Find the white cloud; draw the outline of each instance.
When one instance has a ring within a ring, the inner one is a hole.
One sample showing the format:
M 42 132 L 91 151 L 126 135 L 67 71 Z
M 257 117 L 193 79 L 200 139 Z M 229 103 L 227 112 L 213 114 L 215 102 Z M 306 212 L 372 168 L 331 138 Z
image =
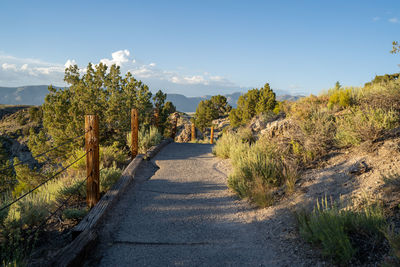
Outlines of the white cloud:
M 8 70 L 17 71 L 17 68 L 15 64 L 3 63 L 2 65 L 2 69 L 4 70 Z
M 375 21 L 379 21 L 380 19 L 380 17 L 375 17 L 371 20 Z
M 115 64 L 121 67 L 121 73 L 131 72 L 135 78 L 140 80 L 149 85 L 152 90 L 156 90 L 161 89 L 170 92 L 182 93 L 188 95 L 201 95 L 213 93 L 217 90 L 218 93 L 227 92 L 240 87 L 222 76 L 217 75 L 213 75 L 209 72 L 193 73 L 188 72 L 186 68 L 177 68 L 177 70 L 165 70 L 158 68 L 156 63 L 152 62 L 145 64 L 134 59 L 129 50 L 126 49 L 113 52 L 110 58 L 104 58 L 99 61 L 109 66 Z M 66 86 L 63 80 L 65 68 L 76 64 L 75 60 L 69 59 L 63 64 L 46 62 L 41 60 L 29 58 L 19 58 L 5 54 L 0 51 L 0 86 L 15 86 L 41 84 L 52 84 L 58 86 Z M 86 69 L 81 67 L 80 74 L 86 73 Z
M 75 60 L 70 60 L 69 58 L 64 65 L 65 68 L 69 68 L 69 67 L 77 64 Z
M 394 18 L 396 17 L 388 19 L 389 22 L 394 23 L 399 23 L 399 22 L 398 18 Z
M 125 49 L 126 50 L 120 50 L 113 53 L 112 54 L 112 59 L 101 59 L 100 62 L 105 64 L 108 66 L 115 64 L 119 66 L 122 66 L 124 62 L 125 63 L 129 61 L 130 52 L 129 51 Z

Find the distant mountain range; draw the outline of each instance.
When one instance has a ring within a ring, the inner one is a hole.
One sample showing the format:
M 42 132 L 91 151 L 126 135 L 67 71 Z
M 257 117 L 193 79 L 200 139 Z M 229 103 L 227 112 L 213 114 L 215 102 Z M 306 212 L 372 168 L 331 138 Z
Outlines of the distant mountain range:
M 17 105 L 41 105 L 44 101 L 45 96 L 48 94 L 48 85 L 38 85 L 36 86 L 6 87 L 0 87 L 0 104 Z M 201 97 L 187 97 L 183 95 L 179 94 L 167 94 L 167 101 L 171 101 L 177 108 L 177 110 L 185 112 L 195 112 L 196 108 L 200 101 L 211 98 L 211 96 L 209 95 Z M 236 92 L 237 93 L 227 94 L 226 95 L 228 102 L 231 106 L 236 107 L 237 100 L 242 93 Z M 294 101 L 298 99 L 303 96 L 296 96 L 285 94 L 279 95 L 278 91 L 277 99 L 281 101 L 286 100 Z

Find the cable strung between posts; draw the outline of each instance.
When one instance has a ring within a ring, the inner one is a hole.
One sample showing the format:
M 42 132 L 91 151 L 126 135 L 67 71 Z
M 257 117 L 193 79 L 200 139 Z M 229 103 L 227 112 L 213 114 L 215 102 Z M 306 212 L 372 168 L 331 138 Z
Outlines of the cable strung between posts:
M 54 150 L 67 144 L 71 143 L 75 140 L 79 138 L 84 136 L 85 134 L 91 130 L 93 129 L 91 127 L 89 130 L 82 134 L 67 141 L 57 146 L 52 148 L 47 151 L 34 156 L 32 156 L 32 158 L 25 160 L 22 161 L 16 164 L 14 164 L 2 169 L 0 169 L 0 173 L 1 173 L 6 170 L 10 169 L 14 167 L 30 161 L 33 159 L 41 157 Z
M 36 229 L 33 233 L 33 234 L 37 232 L 39 228 L 40 228 L 53 216 L 64 206 L 65 206 L 72 197 L 76 191 L 78 191 L 80 188 L 87 180 L 92 174 L 92 171 L 86 178 L 82 180 L 76 190 L 72 193 L 70 195 L 67 199 L 63 201 L 61 205 L 46 218 Z
M 53 216 L 64 206 L 68 203 L 68 202 L 74 195 L 72 192 L 69 197 L 65 200 L 63 201 L 61 205 L 46 218 L 29 236 L 28 239 L 32 238 L 36 233 L 36 232 L 44 226 L 49 219 Z M 92 171 L 86 178 L 81 181 L 75 192 L 79 190 L 80 188 L 87 180 L 92 174 Z M 104 167 L 99 170 L 99 172 L 100 172 L 106 168 Z
M 9 207 L 26 196 L 34 191 L 48 182 L 53 179 L 58 175 L 70 167 L 78 161 L 87 155 L 87 154 L 89 151 L 82 156 L 73 162 L 56 173 L 46 180 L 41 183 L 40 184 L 18 198 L 5 206 L 1 208 L 0 207 L 0 212 Z

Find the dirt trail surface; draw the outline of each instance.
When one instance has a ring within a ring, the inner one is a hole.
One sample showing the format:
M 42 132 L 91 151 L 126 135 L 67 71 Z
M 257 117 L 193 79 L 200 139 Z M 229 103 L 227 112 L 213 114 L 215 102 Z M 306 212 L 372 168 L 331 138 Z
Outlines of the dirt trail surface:
M 294 233 L 294 221 L 292 212 L 284 208 L 256 210 L 245 201 L 237 199 L 228 189 L 226 185 L 227 173 L 230 169 L 226 161 L 215 158 L 211 153 L 212 146 L 202 144 L 172 143 L 166 147 L 151 161 L 145 162 L 138 172 L 135 184 L 130 187 L 108 215 L 99 229 L 100 242 L 84 265 L 89 266 L 293 266 L 301 266 L 320 265 L 317 259 L 305 256 L 304 249 Z

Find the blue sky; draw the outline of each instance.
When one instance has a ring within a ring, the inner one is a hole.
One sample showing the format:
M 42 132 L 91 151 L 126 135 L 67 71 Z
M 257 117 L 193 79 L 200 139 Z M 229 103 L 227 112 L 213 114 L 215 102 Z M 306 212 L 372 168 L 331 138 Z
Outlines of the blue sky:
M 77 63 L 83 70 L 89 61 L 96 64 L 101 61 L 109 64 L 116 63 L 120 65 L 123 72 L 129 71 L 149 85 L 152 90 L 161 89 L 170 93 L 180 93 L 190 96 L 199 96 L 207 94 L 229 93 L 254 87 L 260 87 L 268 81 L 273 88 L 295 94 L 300 93 L 305 94 L 316 93 L 333 86 L 336 81 L 347 86 L 358 86 L 381 74 L 399 72 L 400 55 L 390 55 L 391 41 L 400 40 L 400 1 L 360 1 L 301 1 L 172 1 L 35 1 L 1 0 L 0 8 L 0 86 L 18 86 L 36 84 L 48 84 L 63 85 L 63 69 L 71 63 Z

